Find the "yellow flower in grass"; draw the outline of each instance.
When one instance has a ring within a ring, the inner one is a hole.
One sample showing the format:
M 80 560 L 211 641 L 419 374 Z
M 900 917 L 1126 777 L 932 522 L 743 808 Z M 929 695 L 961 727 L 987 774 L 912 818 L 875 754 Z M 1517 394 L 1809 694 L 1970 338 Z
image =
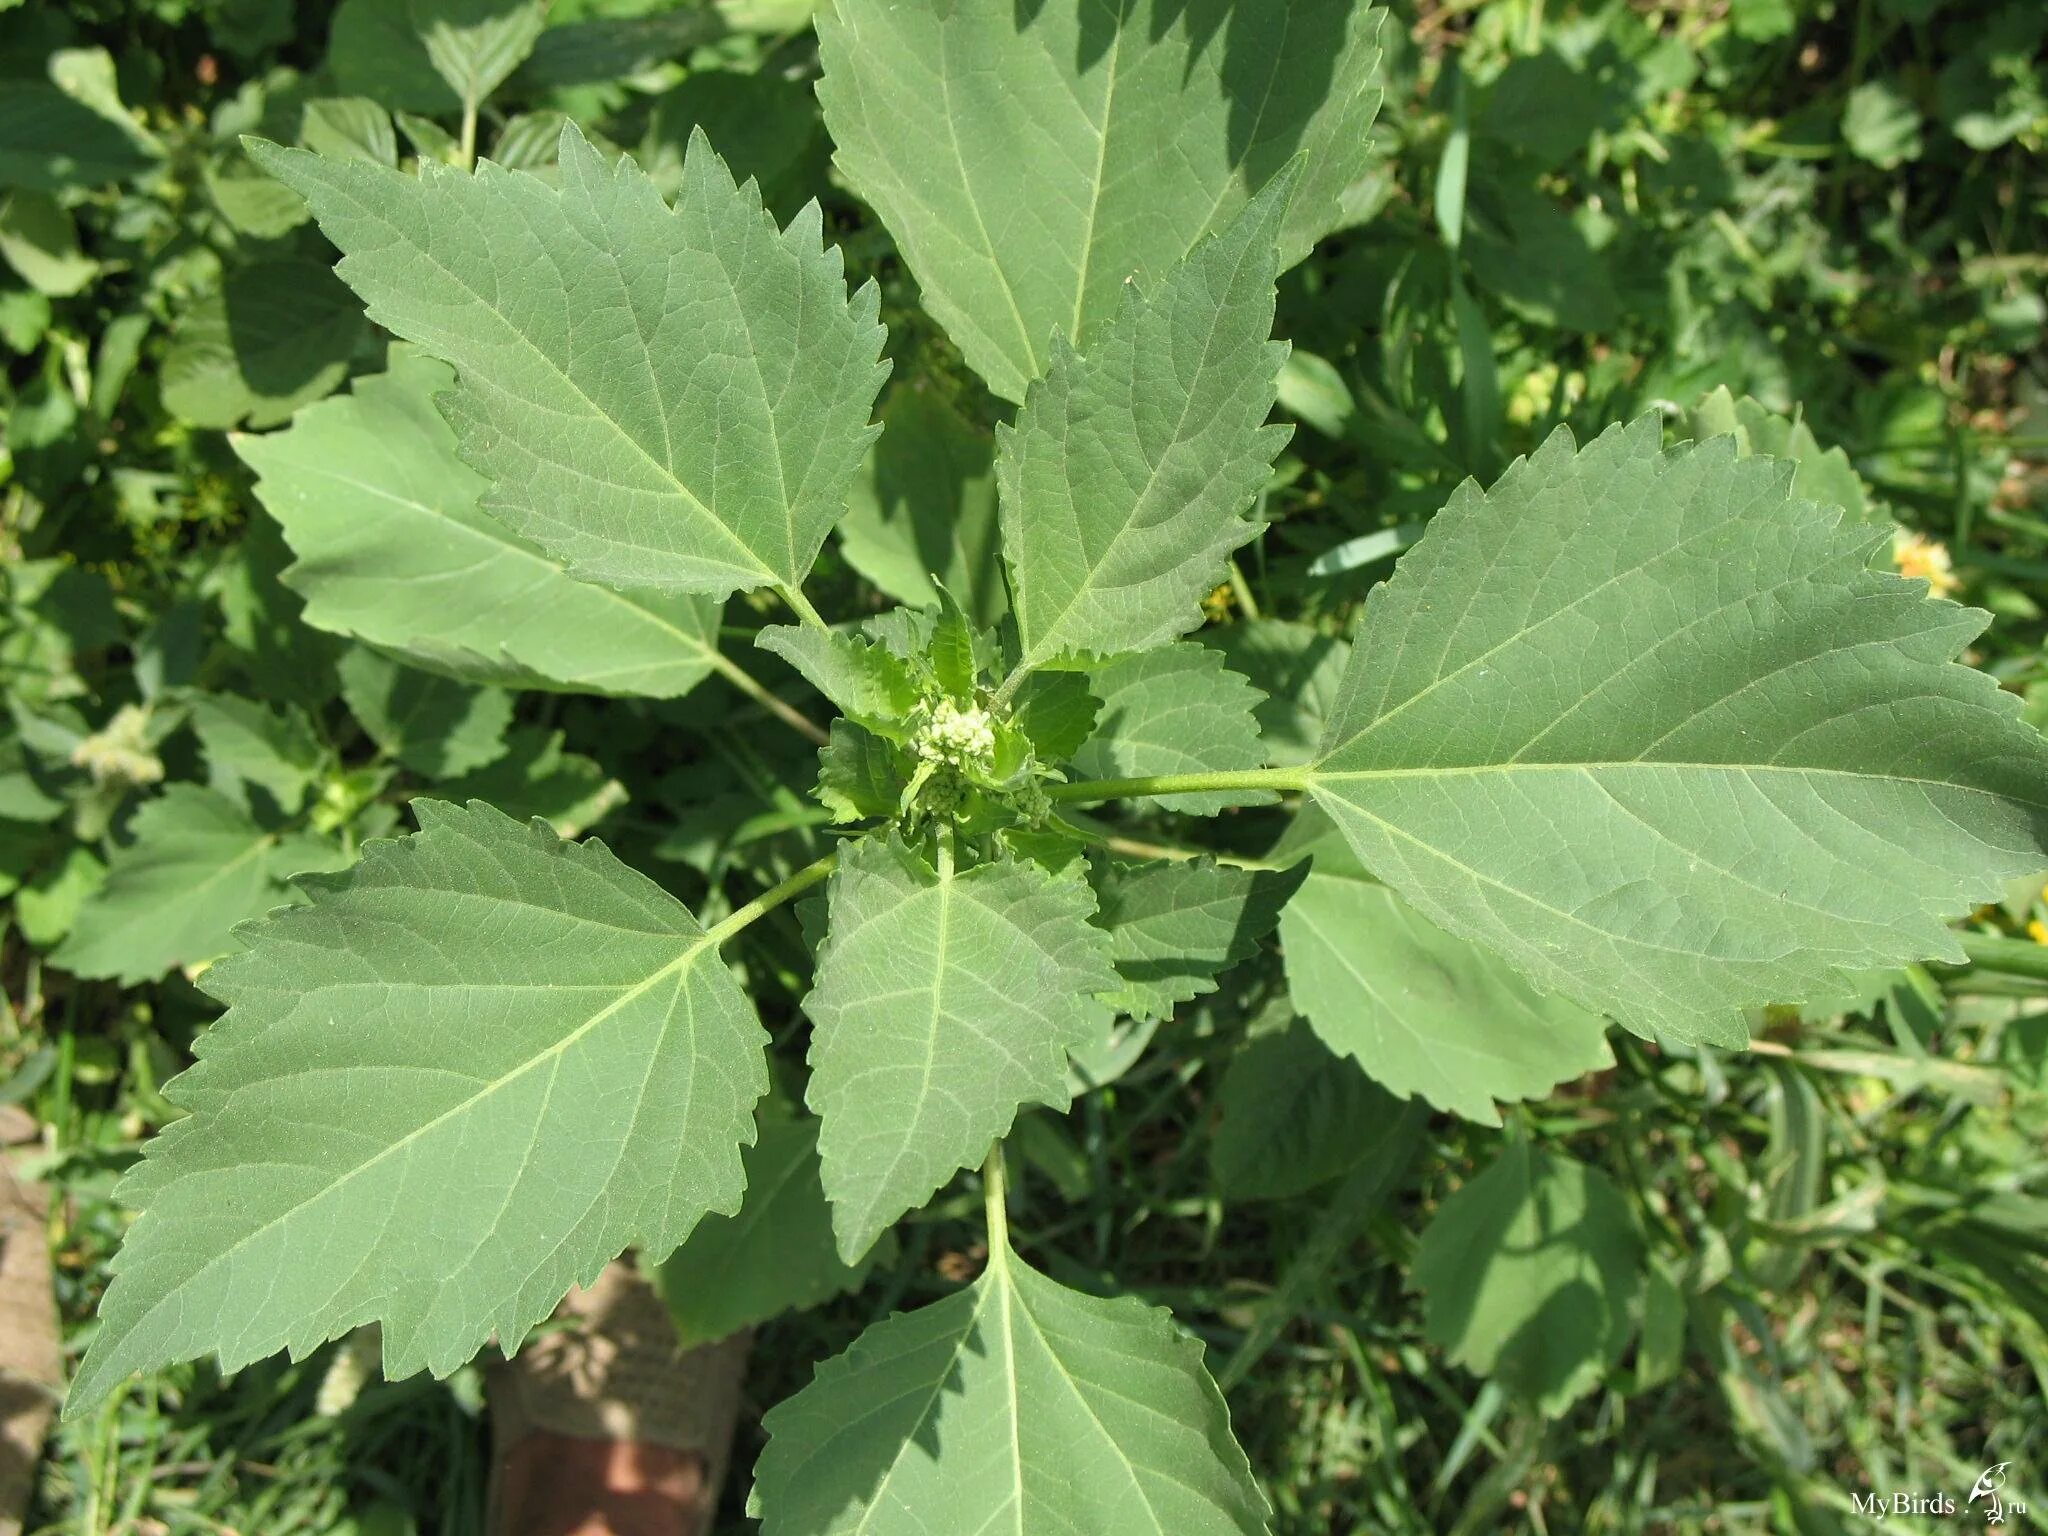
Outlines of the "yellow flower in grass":
M 1900 529 L 1894 537 L 1893 562 L 1902 576 L 1927 580 L 1932 596 L 1947 596 L 1958 590 L 1962 582 L 1954 573 L 1953 561 L 1945 545 L 1912 531 Z
M 2027 933 L 2037 944 L 2048 945 L 2048 923 L 2036 917 L 2027 924 Z

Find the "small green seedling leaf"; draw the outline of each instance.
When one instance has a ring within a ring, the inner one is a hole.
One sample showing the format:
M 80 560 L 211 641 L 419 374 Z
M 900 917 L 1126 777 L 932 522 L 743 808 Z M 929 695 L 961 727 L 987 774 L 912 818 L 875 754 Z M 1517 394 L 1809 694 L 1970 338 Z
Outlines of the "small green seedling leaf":
M 898 742 L 909 739 L 909 718 L 921 701 L 921 692 L 908 664 L 880 643 L 812 626 L 784 626 L 762 629 L 756 636 L 755 644 L 788 662 L 850 719 L 873 733 Z
M 243 808 L 217 790 L 177 783 L 142 808 L 130 826 L 131 839 L 116 850 L 107 867 L 105 882 L 84 899 L 51 963 L 82 977 L 109 977 L 126 986 L 152 980 L 174 967 L 209 961 L 233 948 L 234 925 L 297 899 L 287 881 L 293 874 L 331 862 L 331 850 L 264 829 Z
M 1106 999 L 1119 1012 L 1140 1020 L 1169 1018 L 1178 1004 L 1215 991 L 1218 977 L 1229 967 L 1251 957 L 1272 930 L 1307 873 L 1303 867 L 1285 871 L 1239 869 L 1201 860 L 1180 863 L 1134 862 L 1099 857 L 1090 876 L 1098 897 L 1098 923 L 1111 933 L 1113 959 L 1124 986 Z
M 1192 642 L 1179 642 L 1160 649 L 1121 656 L 1089 672 L 1089 686 L 1102 703 L 1092 735 L 1072 757 L 1076 775 L 1086 779 L 1112 779 L 1253 769 L 1266 765 L 1255 712 L 1263 695 L 1240 675 L 1227 669 L 1221 652 Z M 1233 806 L 1269 804 L 1277 797 L 1270 791 L 1255 789 L 1182 794 L 1160 799 L 1138 796 L 1136 801 L 1190 814 L 1212 814 Z
M 352 649 L 338 665 L 343 694 L 352 713 L 380 748 L 416 771 L 436 779 L 464 774 L 495 761 L 505 751 L 505 734 L 512 717 L 512 697 L 502 689 L 473 686 L 405 666 L 360 645 Z
M 1645 1277 L 1642 1246 L 1625 1199 L 1604 1172 L 1516 1140 L 1505 1147 L 1494 1163 L 1445 1202 L 1425 1230 L 1415 1259 L 1414 1282 L 1422 1292 L 1428 1336 L 1455 1362 L 1495 1380 L 1548 1415 L 1556 1413 L 1597 1384 L 1626 1347 L 1634 1329 L 1633 1310 Z

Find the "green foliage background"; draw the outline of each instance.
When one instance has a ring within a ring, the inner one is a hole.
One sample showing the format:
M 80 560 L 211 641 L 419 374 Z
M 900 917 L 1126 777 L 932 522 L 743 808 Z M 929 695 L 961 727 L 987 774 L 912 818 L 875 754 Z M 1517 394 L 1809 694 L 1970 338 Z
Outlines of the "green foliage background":
M 217 1010 L 190 982 L 235 922 L 293 897 L 290 881 L 403 826 L 410 797 L 477 798 L 606 842 L 708 922 L 825 849 L 815 745 L 769 716 L 819 704 L 795 670 L 753 656 L 775 698 L 748 698 L 712 662 L 720 619 L 694 600 L 627 596 L 652 632 L 694 634 L 708 659 L 615 700 L 533 688 L 633 656 L 411 653 L 405 632 L 348 643 L 348 562 L 391 548 L 342 501 L 285 508 L 260 484 L 288 469 L 287 419 L 367 456 L 436 429 L 374 380 L 440 367 L 367 324 L 302 204 L 242 151 L 242 133 L 381 163 L 459 157 L 465 113 L 427 56 L 391 46 L 403 0 L 296 6 L 277 0 L 32 1 L 0 9 L 0 670 L 0 893 L 7 897 L 0 1097 L 38 1116 L 70 1346 L 82 1350 L 125 1221 L 108 1190 L 172 1111 L 158 1091 Z M 1218 991 L 1193 981 L 1123 1006 L 1168 1017 L 1173 1046 L 1131 1062 L 1150 1021 L 1100 1042 L 1070 1116 L 1029 1111 L 1011 1141 L 1014 1219 L 1062 1256 L 1057 1281 L 1165 1303 L 1204 1340 L 1279 1531 L 1856 1530 L 1851 1492 L 1964 1485 L 1993 1460 L 2048 1478 L 2048 965 L 2016 948 L 1998 965 L 1885 974 L 1830 1016 L 1753 1018 L 1754 1051 L 1655 1050 L 1610 1031 L 1618 1065 L 1501 1112 L 1504 1130 L 1434 1116 L 1413 1167 L 1394 1171 L 1316 1131 L 1392 1120 L 1381 1092 L 1327 1052 L 1315 981 L 1254 957 Z M 1944 542 L 1966 597 L 1998 615 L 1974 658 L 2046 720 L 2048 319 L 2047 14 L 2029 0 L 1761 0 L 1629 7 L 1498 2 L 1394 8 L 1372 175 L 1346 195 L 1349 223 L 1280 281 L 1281 401 L 1297 428 L 1261 498 L 1271 528 L 1243 552 L 1201 635 L 1264 690 L 1263 737 L 1308 752 L 1334 702 L 1328 658 L 1367 592 L 1468 475 L 1488 481 L 1564 423 L 1580 438 L 1657 409 L 1678 436 L 1737 428 L 1755 450 L 1802 456 L 1801 491 Z M 986 594 L 995 509 L 990 430 L 1003 414 L 920 304 L 889 236 L 832 172 L 815 97 L 820 49 L 803 0 L 558 0 L 535 47 L 476 114 L 476 148 L 504 164 L 547 170 L 565 113 L 676 192 L 698 127 L 785 221 L 814 196 L 855 282 L 877 280 L 894 374 L 880 417 L 920 423 L 903 451 L 886 435 L 809 589 L 834 614 L 875 611 L 928 579 Z M 62 1430 L 41 1475 L 32 1530 L 476 1531 L 483 1455 L 478 1374 L 361 1385 L 362 1338 L 236 1374 L 179 1366 Z M 763 1415 L 879 1314 L 946 1296 L 981 1264 L 977 1200 L 954 1188 L 901 1228 L 895 1244 L 761 1331 L 727 1515 L 736 1528 Z M 756 928 L 743 979 L 783 1050 L 800 1049 L 811 964 L 798 907 Z M 1254 804 L 1199 822 L 1143 806 L 1112 829 L 1128 841 L 1264 851 L 1282 820 Z M 1570 1285 L 1597 1340 L 1565 1365 L 1471 1326 Z M 1520 1187 L 1589 1234 L 1586 1250 L 1474 1275 L 1461 1256 L 1524 1232 Z M 1281 939 L 1310 954 L 1314 916 L 1393 899 L 1321 860 Z M 2020 940 L 2048 913 L 2026 882 L 1971 926 Z M 735 599 L 722 622 L 742 634 L 782 617 L 766 593 Z M 1279 1103 L 1299 1148 L 1245 1134 L 1247 1115 Z M 501 543 L 493 580 L 539 580 Z M 417 499 L 460 504 L 466 487 L 419 483 Z M 981 510 L 943 527 L 931 506 Z

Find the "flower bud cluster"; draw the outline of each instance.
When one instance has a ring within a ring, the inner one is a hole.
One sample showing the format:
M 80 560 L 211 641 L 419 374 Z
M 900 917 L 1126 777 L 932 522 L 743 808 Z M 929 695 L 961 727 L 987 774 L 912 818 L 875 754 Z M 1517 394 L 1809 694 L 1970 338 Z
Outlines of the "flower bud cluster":
M 949 700 L 941 700 L 912 742 L 919 756 L 929 761 L 959 767 L 976 766 L 985 767 L 992 761 L 995 745 L 993 721 L 988 711 L 977 706 L 961 708 Z

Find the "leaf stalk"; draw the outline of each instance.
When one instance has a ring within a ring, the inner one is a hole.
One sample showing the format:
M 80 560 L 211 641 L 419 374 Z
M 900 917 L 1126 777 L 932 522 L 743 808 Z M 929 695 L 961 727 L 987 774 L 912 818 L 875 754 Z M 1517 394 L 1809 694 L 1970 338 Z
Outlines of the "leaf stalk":
M 837 866 L 839 850 L 834 850 L 794 873 L 707 930 L 707 938 L 713 946 L 720 946 L 768 913 L 796 898 L 828 877 Z
M 1311 775 L 1304 768 L 1268 768 L 1260 769 L 1081 781 L 1047 787 L 1047 795 L 1053 801 L 1096 801 L 1143 796 L 1164 796 L 1222 791 L 1259 789 L 1297 793 L 1308 789 Z

